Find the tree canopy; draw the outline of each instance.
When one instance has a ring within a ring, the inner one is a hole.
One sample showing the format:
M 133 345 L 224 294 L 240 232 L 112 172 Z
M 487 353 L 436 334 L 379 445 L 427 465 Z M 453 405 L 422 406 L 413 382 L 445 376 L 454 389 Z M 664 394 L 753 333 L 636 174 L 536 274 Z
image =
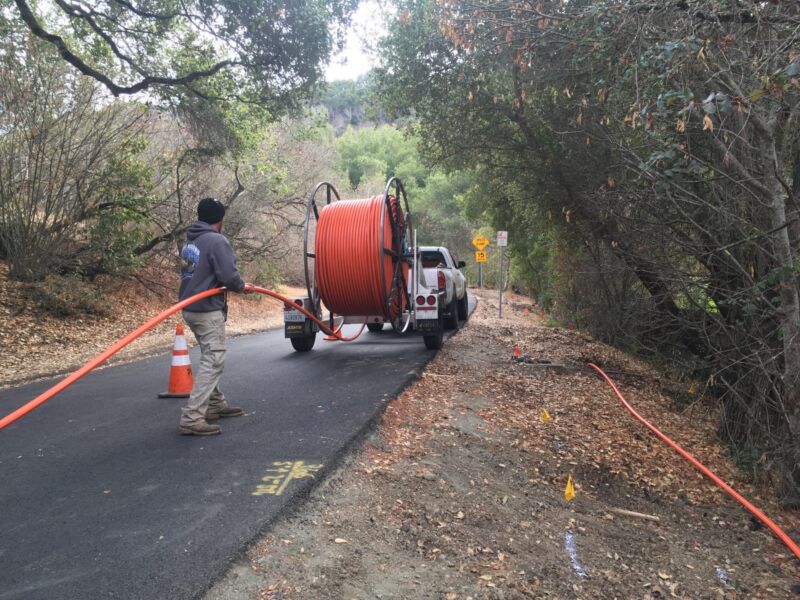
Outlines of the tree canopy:
M 399 0 L 396 20 L 382 46 L 383 64 L 377 76 L 384 103 L 393 115 L 413 113 L 424 154 L 441 165 L 475 169 L 485 193 L 471 207 L 510 232 L 517 271 L 568 318 L 608 339 L 680 366 L 726 400 L 723 433 L 746 455 L 767 457 L 784 490 L 800 489 L 800 309 L 797 280 L 800 183 L 800 7 L 796 3 L 695 0 L 690 2 L 517 0 Z
M 337 44 L 357 0 L 220 0 L 212 3 L 202 0 L 94 0 L 87 2 L 59 0 L 49 3 L 32 3 L 25 0 L 14 0 L 4 15 L 14 14 L 34 35 L 55 47 L 62 58 L 83 74 L 100 82 L 115 96 L 147 91 L 156 96 L 170 95 L 179 92 L 206 98 L 232 98 L 264 105 L 283 105 L 316 81 L 321 73 L 321 67 Z

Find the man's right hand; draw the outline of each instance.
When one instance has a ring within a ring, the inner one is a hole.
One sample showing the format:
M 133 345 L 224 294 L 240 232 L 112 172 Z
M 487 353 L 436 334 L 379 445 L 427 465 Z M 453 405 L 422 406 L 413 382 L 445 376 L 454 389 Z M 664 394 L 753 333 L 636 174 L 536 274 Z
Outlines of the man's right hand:
M 244 287 L 243 292 L 245 294 L 253 293 L 255 291 L 255 287 L 254 284 L 247 282 Z

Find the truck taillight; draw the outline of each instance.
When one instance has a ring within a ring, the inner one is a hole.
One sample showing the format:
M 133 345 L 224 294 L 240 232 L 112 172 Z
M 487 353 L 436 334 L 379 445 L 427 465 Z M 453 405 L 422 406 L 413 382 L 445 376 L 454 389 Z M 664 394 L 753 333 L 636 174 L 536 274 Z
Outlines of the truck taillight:
M 439 271 L 437 277 L 437 281 L 439 289 L 446 289 L 446 281 L 444 273 L 441 271 Z
M 432 306 L 436 304 L 436 297 L 433 295 L 429 295 L 427 298 L 427 303 Z
M 416 299 L 416 304 L 421 306 L 422 305 L 425 303 L 425 298 L 423 295 L 419 295 Z

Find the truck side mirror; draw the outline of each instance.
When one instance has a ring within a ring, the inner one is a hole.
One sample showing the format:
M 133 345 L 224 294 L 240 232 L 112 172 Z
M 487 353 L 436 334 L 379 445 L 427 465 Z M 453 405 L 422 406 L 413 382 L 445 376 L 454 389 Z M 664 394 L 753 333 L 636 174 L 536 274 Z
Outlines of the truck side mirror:
M 457 262 L 457 268 L 460 269 L 466 266 L 466 262 L 462 260 L 461 260 Z

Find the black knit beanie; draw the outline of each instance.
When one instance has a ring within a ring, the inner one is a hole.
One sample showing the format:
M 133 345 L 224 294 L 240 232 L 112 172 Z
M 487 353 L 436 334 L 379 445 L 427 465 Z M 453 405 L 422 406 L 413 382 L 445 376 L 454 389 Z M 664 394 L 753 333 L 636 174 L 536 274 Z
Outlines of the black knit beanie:
M 215 224 L 222 220 L 225 214 L 225 208 L 223 204 L 214 198 L 204 198 L 200 200 L 197 208 L 198 220 L 210 224 Z

